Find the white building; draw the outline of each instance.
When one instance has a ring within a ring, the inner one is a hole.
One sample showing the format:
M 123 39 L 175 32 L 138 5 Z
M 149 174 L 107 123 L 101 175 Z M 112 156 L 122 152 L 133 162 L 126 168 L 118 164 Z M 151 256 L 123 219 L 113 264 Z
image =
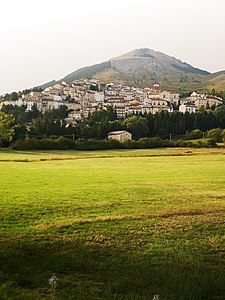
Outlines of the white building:
M 100 92 L 94 92 L 94 100 L 99 103 L 100 101 L 100 103 L 104 103 L 104 98 L 105 100 L 104 93 Z
M 195 105 L 191 104 L 181 104 L 179 107 L 179 112 L 184 113 L 188 112 L 189 113 L 194 113 L 196 112 L 196 108 Z
M 114 131 L 109 133 L 108 135 L 108 139 L 113 139 L 118 141 L 123 142 L 127 140 L 132 140 L 132 136 L 131 133 L 128 132 L 124 130 L 122 131 Z
M 178 104 L 179 100 L 180 99 L 179 94 L 175 93 L 171 93 L 166 91 L 164 91 L 160 93 L 159 96 L 160 99 L 169 101 L 169 102 Z

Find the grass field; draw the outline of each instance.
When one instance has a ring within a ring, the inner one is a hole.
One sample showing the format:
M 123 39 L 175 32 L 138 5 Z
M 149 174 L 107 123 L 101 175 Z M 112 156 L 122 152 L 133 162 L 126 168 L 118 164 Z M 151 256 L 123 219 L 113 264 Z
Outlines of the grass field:
M 62 300 L 79 299 L 122 299 L 151 299 L 158 293 L 161 299 L 176 300 L 225 299 L 225 149 L 154 149 L 150 150 L 98 151 L 94 152 L 57 151 L 53 152 L 30 152 L 0 151 L 0 299 L 22 300 L 58 299 Z M 54 294 L 50 291 L 48 281 L 54 272 L 58 278 L 58 284 Z

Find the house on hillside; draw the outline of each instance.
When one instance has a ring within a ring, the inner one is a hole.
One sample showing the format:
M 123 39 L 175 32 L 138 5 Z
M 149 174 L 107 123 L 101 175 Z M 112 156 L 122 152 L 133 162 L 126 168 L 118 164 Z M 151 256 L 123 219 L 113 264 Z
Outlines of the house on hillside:
M 194 113 L 196 112 L 196 108 L 194 104 L 188 103 L 184 104 L 181 104 L 179 107 L 179 112 L 184 113 L 188 112 L 189 113 Z
M 128 132 L 128 131 L 122 130 L 124 131 L 113 131 L 108 134 L 108 139 L 112 139 L 117 140 L 121 142 L 123 142 L 127 140 L 132 140 L 132 136 L 131 133 Z
M 214 106 L 214 107 L 223 105 L 223 100 L 221 98 L 214 96 L 208 95 L 204 95 L 200 98 L 196 99 L 194 103 L 197 108 L 203 107 L 208 108 L 206 107 L 210 108 Z
M 181 103 L 183 104 L 190 103 L 194 104 L 197 109 L 202 108 L 210 108 L 219 106 L 223 105 L 223 99 L 216 96 L 205 94 L 198 94 L 195 92 L 193 92 L 190 97 L 189 97 L 182 99 Z
M 178 93 L 172 93 L 165 91 L 164 91 L 160 93 L 159 96 L 160 99 L 170 101 L 168 102 L 174 103 L 178 105 L 179 101 L 180 98 Z

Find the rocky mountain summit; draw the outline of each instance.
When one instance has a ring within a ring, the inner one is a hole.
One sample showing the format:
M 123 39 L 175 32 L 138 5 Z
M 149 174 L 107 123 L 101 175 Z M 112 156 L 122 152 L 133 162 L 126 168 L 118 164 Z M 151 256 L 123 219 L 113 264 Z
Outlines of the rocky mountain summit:
M 132 51 L 104 62 L 79 69 L 67 75 L 59 81 L 73 82 L 72 80 L 85 78 L 89 79 L 94 78 L 99 79 L 104 82 L 114 81 L 141 87 L 152 85 L 154 82 L 158 82 L 162 88 L 179 92 L 187 90 L 203 90 L 207 88 L 218 88 L 221 90 L 225 90 L 225 71 L 218 72 L 214 74 L 204 70 L 194 67 L 187 63 L 158 51 L 156 51 L 146 48 L 140 48 Z

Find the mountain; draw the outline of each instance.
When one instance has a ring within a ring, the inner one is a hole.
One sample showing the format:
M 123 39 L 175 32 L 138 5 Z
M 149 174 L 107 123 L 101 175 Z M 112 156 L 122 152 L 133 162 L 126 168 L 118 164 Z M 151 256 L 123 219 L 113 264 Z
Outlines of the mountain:
M 210 75 L 209 78 L 208 83 L 207 85 L 208 89 L 214 89 L 218 91 L 225 91 L 225 71 L 221 71 Z
M 87 79 L 94 78 L 99 79 L 104 82 L 114 81 L 142 87 L 151 85 L 157 81 L 163 89 L 169 89 L 175 91 L 196 90 L 200 91 L 210 87 L 218 86 L 225 89 L 224 83 L 225 81 L 225 72 L 221 72 L 213 74 L 204 70 L 194 67 L 187 63 L 163 53 L 145 48 L 140 48 L 115 58 L 113 58 L 108 61 L 79 69 L 69 74 L 60 80 L 61 81 L 71 82 L 76 79 L 89 78 Z
M 111 64 L 113 68 L 126 74 L 129 75 L 135 76 L 137 70 L 139 76 L 147 75 L 151 75 L 158 76 L 167 75 L 167 73 L 177 73 L 181 72 L 202 75 L 209 75 L 209 72 L 198 69 L 173 57 L 168 56 L 168 55 L 145 48 L 134 50 L 128 53 L 113 59 L 111 59 Z

